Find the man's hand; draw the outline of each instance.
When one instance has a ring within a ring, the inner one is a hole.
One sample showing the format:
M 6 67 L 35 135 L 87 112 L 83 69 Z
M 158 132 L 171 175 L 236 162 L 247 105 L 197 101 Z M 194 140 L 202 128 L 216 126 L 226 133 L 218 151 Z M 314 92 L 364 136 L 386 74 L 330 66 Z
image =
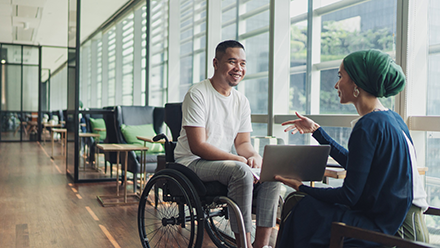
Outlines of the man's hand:
M 257 155 L 253 156 L 252 156 L 247 159 L 247 164 L 252 168 L 261 168 L 262 164 L 262 160 L 261 156 Z
M 237 154 L 237 159 L 236 160 L 240 162 L 242 162 L 246 164 L 248 163 L 248 159 L 245 158 L 245 157 L 238 155 Z

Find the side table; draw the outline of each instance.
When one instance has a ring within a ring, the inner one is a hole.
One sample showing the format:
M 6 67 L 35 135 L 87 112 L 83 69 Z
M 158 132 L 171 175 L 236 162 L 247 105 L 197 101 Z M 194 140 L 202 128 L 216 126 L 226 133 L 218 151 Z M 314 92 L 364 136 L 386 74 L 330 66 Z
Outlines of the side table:
M 116 195 L 101 196 L 97 196 L 98 201 L 104 206 L 113 205 L 119 205 L 138 204 L 138 194 L 130 194 L 130 196 L 133 196 L 137 199 L 134 201 L 128 201 L 127 186 L 127 175 L 128 153 L 130 151 L 142 151 L 145 157 L 145 153 L 148 149 L 148 147 L 132 144 L 97 144 L 97 148 L 105 152 L 117 152 L 117 166 L 116 179 L 117 177 L 116 184 Z M 123 201 L 120 201 L 121 197 L 119 193 L 119 174 L 120 154 L 121 152 L 125 152 L 124 171 L 124 190 Z M 112 199 L 117 200 L 112 202 L 105 200 L 110 200 Z M 140 162 L 145 162 L 144 160 Z

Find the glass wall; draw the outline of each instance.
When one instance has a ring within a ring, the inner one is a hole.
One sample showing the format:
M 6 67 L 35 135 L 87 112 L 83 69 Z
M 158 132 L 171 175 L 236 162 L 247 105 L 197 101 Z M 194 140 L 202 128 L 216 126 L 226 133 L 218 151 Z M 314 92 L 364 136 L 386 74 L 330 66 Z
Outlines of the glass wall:
M 289 114 L 299 113 L 310 115 L 331 115 L 326 118 L 327 125 L 334 137 L 338 137 L 343 144 L 347 143 L 349 133 L 343 128 L 332 128 L 335 123 L 332 114 L 336 119 L 338 115 L 352 115 L 354 119 L 357 113 L 353 105 L 341 105 L 336 91 L 334 87 L 338 79 L 338 70 L 343 57 L 354 51 L 365 49 L 378 49 L 388 53 L 395 59 L 396 47 L 396 38 L 397 1 L 385 1 L 375 0 L 356 3 L 345 1 L 315 1 L 300 0 L 290 2 L 290 79 L 289 102 Z M 381 100 L 386 107 L 394 110 L 395 100 L 392 96 L 391 98 Z M 297 139 L 289 135 L 289 143 L 306 142 L 314 142 L 310 139 Z M 314 12 L 308 12 L 309 7 Z M 344 125 L 349 127 L 349 122 Z
M 145 2 L 142 5 L 133 7 L 124 13 L 122 17 L 118 18 L 105 29 L 95 33 L 94 36 L 84 42 L 81 47 L 80 84 L 80 99 L 85 109 L 119 105 L 145 105 L 147 100 L 146 97 L 146 71 L 147 61 L 145 57 L 147 50 L 146 32 L 147 28 L 146 20 L 147 15 Z M 164 79 L 159 77 L 162 76 L 156 72 L 162 73 L 163 68 L 156 64 L 151 69 L 155 79 L 151 89 L 150 100 L 157 106 L 163 105 L 165 100 L 164 95 Z M 160 1 L 153 1 L 152 6 L 165 5 Z M 154 55 L 158 52 L 164 55 L 163 47 L 160 51 L 153 51 Z M 156 29 L 154 35 L 163 35 L 157 32 L 161 29 Z M 166 10 L 166 8 L 161 10 L 163 14 Z M 162 25 L 162 31 L 167 27 Z M 161 19 L 162 24 L 165 19 Z M 153 17 L 157 18 L 158 14 Z M 157 19 L 155 23 L 157 26 Z
M 256 0 L 244 1 L 241 5 L 240 1 L 222 0 L 222 40 L 233 39 L 240 41 L 245 46 L 246 54 L 246 75 L 244 79 L 238 86 L 238 90 L 242 92 L 248 97 L 253 114 L 267 114 L 268 110 L 268 94 L 260 94 L 263 92 L 268 92 L 269 46 L 269 0 Z
M 38 92 L 39 86 L 39 80 L 38 65 L 34 66 L 23 66 L 23 106 L 23 111 L 30 112 L 38 112 L 38 102 L 39 96 Z
M 289 114 L 293 114 L 296 112 L 304 114 L 306 113 L 306 93 L 307 89 L 306 84 L 307 44 L 308 40 L 307 22 L 308 0 L 299 0 L 297 1 L 292 1 L 290 8 L 290 74 L 289 97 Z
M 179 99 L 183 100 L 184 96 L 191 85 L 192 85 L 206 79 L 205 71 L 206 33 L 206 0 L 181 0 L 180 5 L 180 84 L 179 89 L 180 95 Z
M 427 108 L 426 115 L 431 116 L 440 116 L 440 111 L 438 107 L 440 105 L 440 83 L 438 79 L 440 75 L 440 21 L 438 13 L 440 13 L 440 2 L 431 0 L 429 3 L 428 13 L 429 35 L 428 75 L 427 90 L 427 100 L 426 98 Z M 428 177 L 428 190 L 430 203 L 436 206 L 440 206 L 439 192 L 440 188 L 440 132 L 426 132 L 426 165 L 429 169 L 427 173 Z
M 438 123 L 440 123 L 440 111 L 438 106 L 440 106 L 440 83 L 438 79 L 440 74 L 440 19 L 439 15 L 440 11 L 440 1 L 430 0 L 429 4 L 425 10 L 427 11 L 428 33 L 428 37 L 425 42 L 426 42 L 428 47 L 427 64 L 427 84 L 425 89 L 426 95 L 426 113 L 421 115 L 424 115 L 434 117 L 432 125 L 437 128 L 437 130 L 427 131 L 419 135 L 424 137 L 426 141 L 426 146 L 425 155 L 426 159 L 425 166 L 429 168 L 426 173 L 427 183 L 427 190 L 429 203 L 434 206 L 440 207 L 439 193 L 440 189 L 440 133 L 438 129 Z M 440 225 L 438 222 L 436 226 Z
M 27 126 L 28 119 L 21 112 L 21 75 L 22 77 L 21 69 L 21 65 L 11 65 L 1 64 L 1 105 L 0 117 L 1 139 L 2 141 L 9 140 L 21 140 L 21 136 L 24 140 L 28 137 Z
M 152 106 L 161 106 L 167 101 L 168 59 L 168 27 L 169 29 L 168 20 L 168 1 L 165 0 L 161 1 L 151 1 L 151 15 L 150 36 L 151 40 L 150 45 L 150 76 L 148 81 L 149 87 L 149 99 L 148 104 Z M 145 55 L 147 53 L 143 51 L 142 64 L 142 68 L 145 68 L 147 59 Z M 146 31 L 142 34 L 143 49 L 146 49 Z M 146 84 L 142 83 L 143 100 L 145 98 Z M 144 76 L 142 82 L 146 82 L 145 77 L 145 69 L 143 69 L 142 74 Z M 143 7 L 143 16 L 148 14 L 147 13 L 146 7 Z M 143 26 L 146 21 L 147 20 L 143 20 Z M 144 29 L 146 30 L 146 24 Z
M 107 41 L 107 67 L 107 93 L 107 104 L 105 105 L 112 106 L 116 105 L 115 99 L 116 81 L 116 27 L 112 27 L 106 35 Z
M 122 97 L 121 101 L 122 105 L 133 105 L 133 74 L 134 48 L 134 13 L 130 13 L 121 23 L 122 41 L 121 51 L 122 65 Z
M 59 110 L 63 110 L 67 109 L 67 80 L 68 76 L 67 69 L 67 65 L 65 64 L 60 68 L 51 76 L 50 81 L 50 110 L 52 111 Z
M 0 98 L 1 102 L 0 117 L 0 141 L 20 141 L 24 140 L 37 141 L 39 130 L 38 119 L 39 93 L 39 48 L 31 46 L 0 44 Z
M 340 63 L 343 57 L 355 51 L 367 49 L 377 49 L 388 53 L 395 59 L 395 39 L 396 31 L 397 1 L 386 1 L 375 0 L 369 1 L 343 9 L 337 9 L 321 16 L 321 18 L 320 61 L 314 61 L 313 63 L 332 61 Z M 356 114 L 356 110 L 352 105 L 348 106 L 341 106 L 335 90 L 334 86 L 337 81 L 337 69 L 330 70 L 321 70 L 321 79 L 320 108 L 319 114 Z M 382 99 L 384 106 L 394 110 L 394 96 L 387 99 Z M 315 9 L 321 6 L 314 6 Z

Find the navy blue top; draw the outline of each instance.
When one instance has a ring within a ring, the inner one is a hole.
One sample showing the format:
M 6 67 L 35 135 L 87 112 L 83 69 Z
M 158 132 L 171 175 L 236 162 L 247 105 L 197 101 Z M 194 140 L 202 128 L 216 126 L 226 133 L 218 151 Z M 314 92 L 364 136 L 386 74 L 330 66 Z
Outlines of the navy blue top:
M 331 144 L 331 150 L 330 154 L 347 172 L 342 187 L 336 188 L 314 188 L 303 185 L 299 187 L 300 191 L 304 192 L 315 198 L 324 202 L 342 204 L 364 215 L 371 220 L 385 233 L 394 234 L 401 225 L 413 200 L 412 185 L 412 171 L 409 150 L 404 134 L 412 141 L 407 126 L 396 112 L 389 110 L 372 112 L 360 118 L 354 127 L 349 139 L 348 150 L 339 145 L 321 128 L 313 132 L 313 137 L 321 144 Z

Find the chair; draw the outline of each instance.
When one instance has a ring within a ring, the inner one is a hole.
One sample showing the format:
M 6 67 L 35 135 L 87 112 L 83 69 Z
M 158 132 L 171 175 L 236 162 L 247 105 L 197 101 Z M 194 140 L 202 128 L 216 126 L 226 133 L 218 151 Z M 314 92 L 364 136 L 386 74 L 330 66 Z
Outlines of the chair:
M 185 166 L 178 164 L 174 162 L 174 149 L 181 130 L 182 116 L 181 103 L 166 103 L 165 108 L 165 122 L 171 131 L 173 142 L 169 142 L 164 134 L 156 136 L 155 139 L 165 138 L 165 156 L 158 156 L 158 168 L 155 174 L 147 184 L 141 198 L 138 214 L 138 223 L 140 236 L 144 247 L 159 245 L 155 243 L 166 235 L 161 231 L 169 225 L 180 225 L 184 227 L 191 226 L 191 230 L 187 231 L 192 241 L 188 243 L 188 247 L 200 247 L 203 237 L 198 231 L 205 228 L 210 238 L 217 247 L 236 247 L 233 233 L 230 228 L 228 215 L 232 213 L 241 216 L 241 211 L 233 203 L 228 203 L 228 207 L 220 207 L 222 202 L 227 202 L 227 187 L 218 182 L 202 182 L 196 174 Z M 284 140 L 271 137 L 251 137 L 252 144 L 261 155 L 266 144 L 283 144 Z M 159 216 L 156 220 L 158 225 L 156 230 L 149 230 L 148 226 L 155 226 L 151 217 L 146 224 L 146 216 L 150 214 L 147 207 L 151 204 L 157 209 Z M 181 229 L 168 228 L 176 233 L 166 234 L 170 236 L 178 236 L 183 235 Z M 200 211 L 205 213 L 198 222 L 192 223 Z M 158 233 L 163 234 L 154 236 L 149 233 Z M 165 204 L 167 209 L 158 209 Z M 174 203 L 163 203 L 169 199 Z M 245 244 L 246 240 L 241 240 L 240 244 Z M 241 237 L 245 237 L 244 228 Z M 186 218 L 186 223 L 182 220 Z M 186 210 L 193 209 L 193 211 Z
M 34 134 L 38 133 L 38 112 L 33 112 L 29 114 L 27 114 L 27 115 L 29 119 L 27 123 L 27 133 L 36 135 Z
M 219 182 L 202 182 L 194 172 L 185 166 L 174 162 L 174 154 L 175 142 L 170 142 L 164 134 L 160 134 L 153 139 L 156 140 L 165 139 L 166 168 L 156 172 L 148 182 L 141 196 L 138 213 L 138 229 L 143 247 L 154 247 L 163 245 L 170 242 L 178 244 L 183 247 L 201 247 L 203 242 L 204 230 L 206 231 L 213 242 L 217 247 L 224 248 L 237 247 L 229 223 L 229 214 L 236 214 L 242 239 L 240 244 L 245 244 L 245 236 L 243 218 L 238 207 L 231 199 L 227 198 L 227 187 Z
M 115 119 L 115 125 L 116 143 L 120 143 L 123 144 L 136 142 L 137 140 L 135 136 L 142 136 L 142 134 L 131 134 L 134 135 L 134 140 L 127 140 L 127 134 L 134 131 L 135 132 L 140 130 L 135 127 L 142 127 L 146 125 L 151 124 L 154 130 L 153 136 L 162 132 L 162 128 L 164 121 L 164 108 L 148 106 L 116 106 L 114 115 Z M 128 155 L 128 160 L 127 171 L 133 173 L 133 182 L 134 186 L 132 190 L 136 191 L 137 179 L 137 174 L 140 173 L 140 154 L 138 155 L 134 152 L 130 152 Z M 148 151 L 146 157 L 146 173 L 154 173 L 157 166 L 157 155 L 162 152 Z M 121 161 L 125 160 L 124 153 L 121 158 Z M 161 149 L 162 145 L 158 145 Z
M 352 238 L 375 242 L 384 245 L 393 247 L 406 248 L 433 247 L 439 247 L 430 244 L 414 241 L 403 239 L 399 237 L 385 234 L 360 228 L 347 225 L 343 223 L 333 221 L 331 231 L 330 248 L 342 248 L 343 244 L 344 238 Z M 440 216 L 440 209 L 432 207 L 429 207 L 424 214 Z
M 331 227 L 330 248 L 344 248 L 344 238 L 350 238 L 374 242 L 381 244 L 376 248 L 385 248 L 390 247 L 407 248 L 430 247 L 440 247 L 421 242 L 404 239 L 398 236 L 389 235 L 382 233 L 361 228 L 352 226 L 339 222 L 333 222 Z M 306 193 L 297 193 L 291 195 L 283 206 L 281 216 L 284 220 L 288 215 L 290 211 L 305 194 Z M 423 213 L 430 215 L 440 216 L 440 209 L 432 207 L 430 207 Z M 279 237 L 278 235 L 275 248 L 283 248 L 279 246 Z M 279 231 L 283 230 L 284 221 L 280 223 Z
M 56 117 L 58 121 L 57 125 L 58 123 L 61 124 L 65 124 L 65 120 L 63 110 L 57 110 L 52 112 L 52 119 L 56 119 Z
M 170 130 L 172 135 L 172 140 L 176 143 L 179 136 L 180 136 L 180 132 L 182 124 L 182 109 L 181 111 L 182 103 L 180 102 L 178 103 L 169 103 L 165 104 L 165 115 L 164 120 L 166 124 Z
M 105 110 L 111 111 L 111 113 L 106 114 L 102 115 L 105 123 L 106 133 L 106 138 L 104 139 L 104 143 L 118 143 L 115 120 L 114 112 L 115 108 L 114 106 L 108 106 L 103 108 Z M 105 159 L 104 172 L 107 173 L 107 163 L 111 164 L 110 165 L 110 175 L 112 178 L 113 168 L 113 164 L 116 164 L 120 162 L 118 161 L 117 160 L 117 155 L 114 151 L 109 153 L 105 153 Z
M 182 103 L 180 102 L 176 103 L 166 103 L 165 106 L 164 121 L 170 130 L 172 137 L 172 141 L 177 142 L 178 137 L 180 136 L 180 132 L 182 124 L 182 111 L 181 109 Z M 174 158 L 166 160 L 165 155 L 158 155 L 157 158 L 157 163 L 156 172 L 162 169 L 166 168 L 166 161 L 174 161 Z
M 18 117 L 17 117 L 19 121 L 19 126 L 18 124 L 14 132 L 14 136 L 16 135 L 17 131 L 21 129 L 23 132 L 24 130 L 25 135 L 27 135 L 27 125 L 28 125 L 24 118 L 19 115 Z
M 93 113 L 91 114 L 83 114 L 83 118 L 84 118 L 86 124 L 85 129 L 87 133 L 96 133 L 100 134 L 100 138 L 94 138 L 92 137 L 88 138 L 84 138 L 86 139 L 84 143 L 87 144 L 90 150 L 90 155 L 89 159 L 90 159 L 89 163 L 93 163 L 95 158 L 95 145 L 98 143 L 103 143 L 106 138 L 106 131 L 98 131 L 94 129 L 97 128 L 105 128 L 105 122 L 103 116 L 103 114 L 99 114 Z M 95 108 L 95 109 L 91 108 L 93 109 L 88 109 L 88 111 L 102 111 L 102 109 Z

